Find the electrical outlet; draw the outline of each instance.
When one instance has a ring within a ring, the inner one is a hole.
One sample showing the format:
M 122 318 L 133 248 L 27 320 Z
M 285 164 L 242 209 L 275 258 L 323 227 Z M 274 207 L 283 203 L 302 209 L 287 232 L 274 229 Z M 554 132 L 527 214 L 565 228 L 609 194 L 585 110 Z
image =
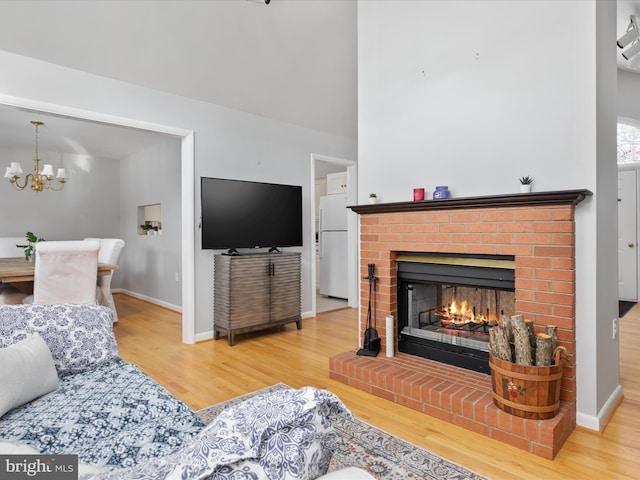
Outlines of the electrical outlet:
M 618 329 L 618 319 L 616 318 L 614 318 L 612 322 L 612 338 L 614 341 L 617 337 Z
M 175 282 L 179 282 L 179 272 L 175 272 L 174 279 L 175 277 Z

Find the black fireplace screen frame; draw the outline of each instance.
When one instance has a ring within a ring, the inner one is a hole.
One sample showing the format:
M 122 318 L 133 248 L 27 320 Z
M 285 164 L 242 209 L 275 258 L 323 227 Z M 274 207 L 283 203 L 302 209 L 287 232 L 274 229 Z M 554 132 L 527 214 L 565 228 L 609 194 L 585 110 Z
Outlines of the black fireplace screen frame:
M 411 284 L 444 284 L 515 292 L 515 278 L 514 257 L 501 255 L 427 254 L 411 254 L 399 254 L 397 259 L 398 317 L 397 339 L 399 351 L 478 372 L 490 374 L 488 352 L 466 346 L 432 340 L 403 333 L 403 329 L 409 325 L 408 314 L 409 310 L 407 289 Z

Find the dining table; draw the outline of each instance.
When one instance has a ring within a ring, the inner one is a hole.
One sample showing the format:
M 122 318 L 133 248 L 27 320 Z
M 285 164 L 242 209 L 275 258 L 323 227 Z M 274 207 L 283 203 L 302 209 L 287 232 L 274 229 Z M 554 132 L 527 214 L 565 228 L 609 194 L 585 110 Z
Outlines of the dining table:
M 27 260 L 23 257 L 16 258 L 0 258 L 0 282 L 11 284 L 19 290 L 27 294 L 31 294 L 33 290 L 33 285 L 35 270 L 35 262 Z M 118 270 L 119 266 L 114 264 L 98 263 L 97 276 L 111 275 L 114 270 Z

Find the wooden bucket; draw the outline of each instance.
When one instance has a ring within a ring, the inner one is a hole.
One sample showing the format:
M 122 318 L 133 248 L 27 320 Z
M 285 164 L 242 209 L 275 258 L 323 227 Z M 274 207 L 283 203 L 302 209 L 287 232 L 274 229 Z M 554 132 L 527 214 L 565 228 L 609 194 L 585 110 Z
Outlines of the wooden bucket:
M 516 416 L 531 419 L 548 419 L 553 418 L 559 409 L 562 372 L 561 353 L 559 349 L 556 353 L 555 365 L 542 367 L 538 366 L 524 366 L 501 360 L 490 355 L 489 364 L 491 371 L 494 402 L 497 407 L 506 412 Z

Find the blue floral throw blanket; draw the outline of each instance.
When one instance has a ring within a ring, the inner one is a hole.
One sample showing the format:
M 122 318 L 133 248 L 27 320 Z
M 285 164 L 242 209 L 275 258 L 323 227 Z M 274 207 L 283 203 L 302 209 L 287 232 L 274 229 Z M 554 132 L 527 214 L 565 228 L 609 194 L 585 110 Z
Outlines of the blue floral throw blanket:
M 119 359 L 79 374 L 63 376 L 57 389 L 33 402 L 11 411 L 4 415 L 0 421 L 0 438 L 27 444 L 39 452 L 58 454 L 78 454 L 79 462 L 110 468 L 132 466 L 151 457 L 168 454 L 202 430 L 203 426 L 189 408 L 133 365 Z
M 340 412 L 350 415 L 340 400 L 330 392 L 309 387 L 305 387 L 298 390 L 288 389 L 256 396 L 226 409 L 196 436 L 172 454 L 151 459 L 130 469 L 89 476 L 82 476 L 83 480 L 120 480 L 129 478 L 139 480 L 199 479 L 232 480 L 284 480 L 288 479 L 309 480 L 314 479 L 326 473 L 332 456 L 336 448 L 336 434 L 330 423 L 330 417 Z

